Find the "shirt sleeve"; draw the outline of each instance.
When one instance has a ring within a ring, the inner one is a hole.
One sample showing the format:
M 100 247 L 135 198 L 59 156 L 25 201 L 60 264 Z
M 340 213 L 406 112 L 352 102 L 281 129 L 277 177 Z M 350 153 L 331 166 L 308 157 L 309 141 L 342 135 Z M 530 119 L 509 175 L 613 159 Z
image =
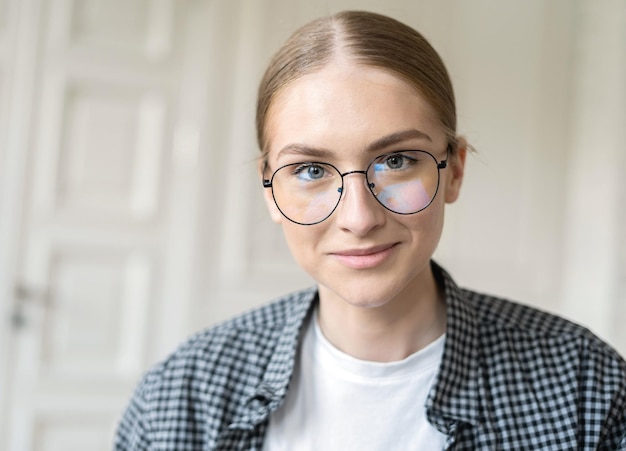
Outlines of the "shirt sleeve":
M 150 447 L 148 436 L 149 429 L 147 426 L 146 418 L 148 410 L 144 395 L 143 384 L 140 384 L 137 388 L 120 421 L 115 435 L 114 448 L 115 451 L 148 451 Z
M 598 449 L 606 450 L 608 451 L 613 450 L 622 451 L 626 451 L 626 405 L 621 406 L 621 413 L 618 415 L 622 416 L 614 429 L 613 433 L 609 434 L 607 440 Z
M 585 435 L 587 439 L 597 434 L 600 440 L 594 444 L 591 440 L 585 440 L 585 445 L 593 445 L 589 448 L 610 451 L 626 451 L 626 362 L 612 350 L 592 345 L 589 356 L 583 365 L 583 377 L 581 383 L 583 390 L 581 398 L 583 414 L 579 417 L 585 427 Z

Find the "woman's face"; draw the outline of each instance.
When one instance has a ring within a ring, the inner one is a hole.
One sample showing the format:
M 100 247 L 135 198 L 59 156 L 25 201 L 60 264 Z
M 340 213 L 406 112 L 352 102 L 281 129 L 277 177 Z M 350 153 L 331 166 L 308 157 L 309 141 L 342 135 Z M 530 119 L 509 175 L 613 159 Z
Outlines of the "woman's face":
M 446 135 L 432 108 L 413 87 L 386 71 L 372 67 L 360 65 L 338 58 L 319 71 L 302 77 L 279 93 L 270 108 L 267 125 L 269 173 L 286 164 L 310 161 L 321 161 L 333 164 L 342 173 L 364 169 L 373 158 L 385 153 L 402 150 L 426 150 L 439 161 L 446 159 Z M 274 204 L 270 188 L 265 190 L 265 198 L 273 220 L 281 224 L 290 250 L 301 267 L 319 283 L 320 297 L 338 299 L 354 306 L 375 307 L 384 305 L 403 295 L 417 292 L 430 275 L 429 261 L 439 241 L 443 224 L 445 202 L 452 202 L 457 198 L 462 179 L 465 149 L 461 148 L 449 161 L 448 168 L 442 170 L 439 190 L 431 205 L 421 212 L 410 215 L 400 215 L 389 211 L 379 204 L 368 189 L 363 174 L 345 175 L 342 198 L 334 213 L 322 223 L 307 226 L 296 224 L 283 217 Z

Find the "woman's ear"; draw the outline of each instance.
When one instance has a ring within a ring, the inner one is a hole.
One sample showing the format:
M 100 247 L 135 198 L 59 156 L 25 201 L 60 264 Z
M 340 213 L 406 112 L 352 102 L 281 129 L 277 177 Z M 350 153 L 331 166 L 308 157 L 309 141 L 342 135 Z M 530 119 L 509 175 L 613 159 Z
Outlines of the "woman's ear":
M 281 223 L 283 218 L 283 217 L 276 205 L 274 201 L 271 188 L 263 187 L 263 191 L 264 199 L 272 220 L 277 223 Z M 266 180 L 266 176 L 270 173 L 267 167 L 267 163 L 264 159 L 260 159 L 258 166 L 258 170 L 262 184 Z
M 456 151 L 450 155 L 448 163 L 448 173 L 445 179 L 445 199 L 446 203 L 452 203 L 456 201 L 459 195 L 464 175 L 464 170 L 468 144 L 464 137 L 457 138 Z
M 278 209 L 275 203 L 271 192 L 271 188 L 264 188 L 264 198 L 269 212 L 272 220 L 277 223 L 282 223 L 283 216 Z

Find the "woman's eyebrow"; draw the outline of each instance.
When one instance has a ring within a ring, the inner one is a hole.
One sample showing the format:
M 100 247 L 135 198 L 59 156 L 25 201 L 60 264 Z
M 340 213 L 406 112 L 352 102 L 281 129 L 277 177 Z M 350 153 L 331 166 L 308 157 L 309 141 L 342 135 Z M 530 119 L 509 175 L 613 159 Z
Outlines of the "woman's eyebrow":
M 302 155 L 310 157 L 321 158 L 326 158 L 332 155 L 333 153 L 327 149 L 319 148 L 314 147 L 303 144 L 297 143 L 293 143 L 285 146 L 278 152 L 277 157 L 278 158 L 285 154 Z
M 366 147 L 369 152 L 378 151 L 403 141 L 411 139 L 420 139 L 432 142 L 432 140 L 429 135 L 417 129 L 410 129 L 402 131 L 396 132 L 378 139 Z
M 420 139 L 433 142 L 429 135 L 417 129 L 408 129 L 401 131 L 392 133 L 376 140 L 367 146 L 367 151 L 372 152 L 379 151 L 397 143 L 411 139 Z M 330 157 L 335 154 L 331 151 L 323 148 L 319 148 L 300 143 L 293 143 L 285 145 L 278 153 L 277 159 L 286 154 L 299 155 L 318 158 L 322 159 Z

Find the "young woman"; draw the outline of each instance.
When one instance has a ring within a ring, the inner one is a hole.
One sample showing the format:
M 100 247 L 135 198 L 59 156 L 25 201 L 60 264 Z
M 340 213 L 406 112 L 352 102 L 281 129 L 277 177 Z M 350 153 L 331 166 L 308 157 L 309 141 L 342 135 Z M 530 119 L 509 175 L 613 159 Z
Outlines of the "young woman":
M 457 200 L 464 174 L 467 143 L 456 134 L 454 94 L 441 58 L 418 32 L 390 18 L 366 12 L 345 12 L 312 22 L 296 32 L 275 55 L 259 87 L 256 131 L 262 153 L 260 173 L 271 218 L 281 225 L 294 259 L 318 282 L 315 288 L 286 296 L 262 308 L 198 334 L 143 378 L 118 429 L 116 449 L 324 450 L 453 449 L 465 450 L 528 449 L 626 449 L 626 364 L 612 349 L 581 327 L 533 309 L 459 288 L 448 274 L 431 259 L 442 232 L 445 204 Z

